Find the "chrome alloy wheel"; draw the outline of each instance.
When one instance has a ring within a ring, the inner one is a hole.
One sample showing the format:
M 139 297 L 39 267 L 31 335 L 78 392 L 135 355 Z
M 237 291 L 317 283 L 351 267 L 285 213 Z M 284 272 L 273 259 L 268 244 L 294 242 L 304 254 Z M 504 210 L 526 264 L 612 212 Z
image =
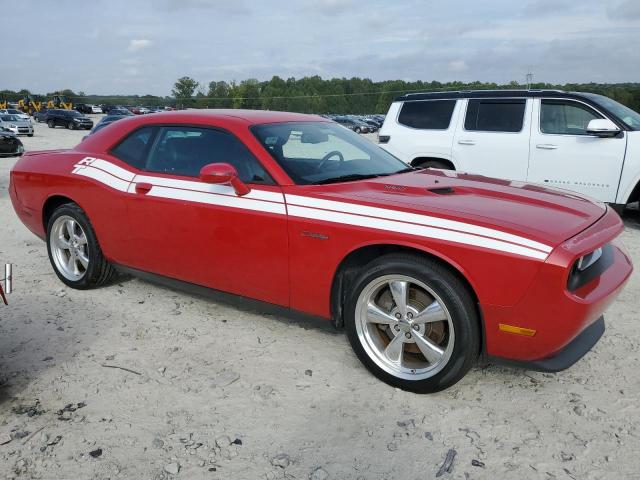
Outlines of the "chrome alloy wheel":
M 52 257 L 59 272 L 67 279 L 73 281 L 77 281 L 83 278 L 86 273 L 89 263 L 89 254 L 86 234 L 78 222 L 70 216 L 63 215 L 56 219 L 51 229 L 50 242 L 50 246 Z
M 450 359 L 455 341 L 455 334 L 451 316 L 441 298 L 429 287 L 416 279 L 403 275 L 387 275 L 375 279 L 363 289 L 358 299 L 355 313 L 356 327 L 359 340 L 371 360 L 388 373 L 396 377 L 408 380 L 421 380 L 432 377 L 444 368 Z

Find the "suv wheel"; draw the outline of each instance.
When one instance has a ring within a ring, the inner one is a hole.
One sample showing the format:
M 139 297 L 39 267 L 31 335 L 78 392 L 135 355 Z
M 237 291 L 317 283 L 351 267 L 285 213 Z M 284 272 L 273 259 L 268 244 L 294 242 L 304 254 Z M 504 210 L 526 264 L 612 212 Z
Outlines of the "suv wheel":
M 69 121 L 71 122 L 68 122 L 66 126 L 67 128 L 68 129 L 73 130 L 75 129 L 75 125 L 74 125 L 73 121 Z
M 395 387 L 419 393 L 428 393 L 442 390 L 458 382 L 476 362 L 480 349 L 479 320 L 473 300 L 467 288 L 457 276 L 443 265 L 426 258 L 403 254 L 390 254 L 376 259 L 364 267 L 355 282 L 345 306 L 345 324 L 349 340 L 356 354 L 362 362 L 376 377 Z
M 48 127 L 51 128 L 55 128 L 55 124 L 54 120 L 48 120 L 47 123 Z

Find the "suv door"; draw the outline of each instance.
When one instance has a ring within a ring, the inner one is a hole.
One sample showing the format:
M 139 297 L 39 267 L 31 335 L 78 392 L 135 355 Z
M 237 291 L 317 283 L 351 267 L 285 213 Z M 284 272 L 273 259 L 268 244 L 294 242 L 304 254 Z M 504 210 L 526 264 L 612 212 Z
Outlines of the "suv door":
M 525 180 L 527 175 L 531 114 L 531 99 L 521 98 L 484 98 L 480 99 L 468 99 L 465 114 L 460 121 L 453 140 L 452 155 L 454 163 L 458 170 L 512 180 Z
M 621 132 L 616 138 L 601 138 L 587 133 L 587 125 L 591 119 L 606 118 L 603 114 L 586 104 L 577 100 L 567 99 L 549 99 L 543 98 L 535 100 L 534 115 L 537 124 L 532 130 L 528 181 L 576 191 L 604 202 L 615 202 L 626 146 L 625 132 Z
M 259 162 L 241 141 L 229 132 L 212 127 L 160 126 L 141 168 L 132 181 L 128 191 L 134 196 L 129 203 L 129 216 L 131 231 L 130 246 L 137 254 L 132 267 L 196 284 L 285 306 L 289 304 L 287 220 L 283 194 Z M 197 175 L 205 164 L 224 162 L 234 165 L 243 181 L 252 189 L 247 195 L 239 197 L 231 186 L 202 183 Z M 113 155 L 119 155 L 117 146 Z

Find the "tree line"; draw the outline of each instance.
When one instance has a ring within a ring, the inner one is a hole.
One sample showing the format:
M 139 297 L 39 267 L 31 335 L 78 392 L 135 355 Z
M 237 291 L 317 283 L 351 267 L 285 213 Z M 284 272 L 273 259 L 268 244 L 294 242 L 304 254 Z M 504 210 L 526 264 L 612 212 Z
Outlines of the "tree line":
M 171 106 L 193 108 L 239 108 L 292 111 L 306 113 L 335 113 L 339 114 L 386 113 L 390 104 L 397 96 L 410 92 L 475 89 L 514 89 L 526 87 L 515 82 L 503 84 L 476 81 L 469 83 L 459 82 L 417 81 L 411 82 L 400 80 L 375 81 L 360 77 L 323 79 L 318 76 L 285 79 L 275 76 L 266 81 L 247 79 L 239 82 L 215 81 L 202 84 L 192 78 L 184 76 L 175 82 L 171 95 L 166 97 L 149 95 L 123 96 L 86 95 L 82 92 L 67 90 L 34 96 L 39 100 L 49 98 L 55 93 L 64 94 L 72 103 L 125 104 L 155 106 Z M 598 83 L 566 84 L 532 83 L 529 88 L 590 92 L 605 95 L 635 110 L 640 112 L 640 83 L 628 83 L 606 84 Z M 0 100 L 16 101 L 31 93 L 27 90 L 18 91 L 0 90 Z

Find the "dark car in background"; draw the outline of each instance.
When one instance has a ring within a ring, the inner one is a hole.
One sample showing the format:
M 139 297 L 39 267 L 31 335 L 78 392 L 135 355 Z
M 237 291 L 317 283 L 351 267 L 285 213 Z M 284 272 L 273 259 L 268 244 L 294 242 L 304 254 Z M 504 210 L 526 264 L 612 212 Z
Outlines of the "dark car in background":
M 24 151 L 24 147 L 20 139 L 13 133 L 2 128 L 0 128 L 0 157 L 7 157 L 18 156 L 22 155 Z
M 54 128 L 57 126 L 62 126 L 68 129 L 85 129 L 90 130 L 93 126 L 93 121 L 79 112 L 73 110 L 51 109 L 46 112 L 45 121 L 50 128 Z
M 108 115 L 104 117 L 96 124 L 88 135 L 83 138 L 85 138 L 90 135 L 104 128 L 112 123 L 119 120 L 133 116 L 134 115 Z
M 74 106 L 74 110 L 75 110 L 83 114 L 91 114 L 92 112 L 92 106 L 88 104 L 80 103 L 79 103 Z
M 108 116 L 134 116 L 134 114 L 129 110 L 123 107 L 116 106 L 110 108 L 107 113 Z
M 39 111 L 34 112 L 33 116 L 34 120 L 38 123 L 42 123 L 46 121 L 46 115 L 49 109 L 45 108 L 43 108 Z
M 357 133 L 368 133 L 372 132 L 371 127 L 365 123 L 346 116 L 338 116 L 333 118 L 334 121 L 347 128 Z

